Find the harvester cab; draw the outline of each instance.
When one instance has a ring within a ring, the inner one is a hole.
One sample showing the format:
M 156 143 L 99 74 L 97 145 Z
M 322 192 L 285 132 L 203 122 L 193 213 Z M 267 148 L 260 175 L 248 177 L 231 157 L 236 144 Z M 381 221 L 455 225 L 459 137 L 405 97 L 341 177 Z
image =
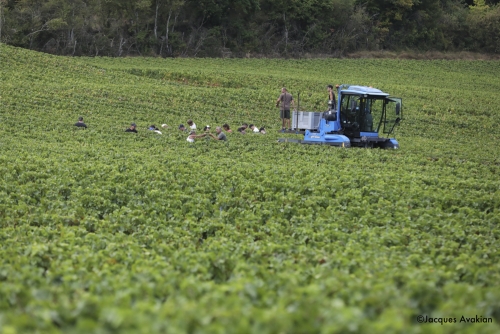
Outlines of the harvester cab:
M 322 144 L 347 147 L 355 146 L 360 147 L 399 148 L 399 143 L 393 138 L 386 138 L 393 132 L 395 127 L 402 119 L 402 99 L 392 97 L 388 94 L 372 87 L 341 85 L 338 89 L 337 105 L 326 112 L 306 112 L 294 111 L 292 126 L 293 130 L 304 132 L 304 140 L 280 139 L 279 142 L 296 142 L 304 144 Z

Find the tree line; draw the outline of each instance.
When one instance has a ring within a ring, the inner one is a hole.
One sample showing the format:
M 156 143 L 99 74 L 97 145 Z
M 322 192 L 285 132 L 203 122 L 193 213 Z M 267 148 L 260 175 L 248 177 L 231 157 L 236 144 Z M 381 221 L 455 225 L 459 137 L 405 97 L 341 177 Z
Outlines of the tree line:
M 0 0 L 0 41 L 8 44 L 55 54 L 82 56 L 122 56 L 133 55 L 174 57 L 178 56 L 217 57 L 240 57 L 255 55 L 296 57 L 309 53 L 342 56 L 352 52 L 385 50 L 454 51 L 467 51 L 489 53 L 500 53 L 500 0 L 283 0 Z

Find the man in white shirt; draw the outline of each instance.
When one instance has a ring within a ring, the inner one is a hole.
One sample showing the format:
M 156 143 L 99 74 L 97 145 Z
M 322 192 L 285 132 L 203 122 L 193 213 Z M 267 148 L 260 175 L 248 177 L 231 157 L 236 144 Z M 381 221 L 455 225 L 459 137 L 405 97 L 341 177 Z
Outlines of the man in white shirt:
M 259 128 L 257 128 L 254 124 L 250 124 L 249 128 L 255 133 L 259 133 L 259 131 L 260 133 Z
M 194 143 L 195 141 L 196 136 L 197 138 L 196 133 L 195 131 L 191 131 L 188 137 L 187 136 L 187 141 L 191 143 Z
M 189 124 L 190 129 L 194 131 L 195 130 L 197 129 L 196 125 L 190 118 L 187 122 L 188 126 Z

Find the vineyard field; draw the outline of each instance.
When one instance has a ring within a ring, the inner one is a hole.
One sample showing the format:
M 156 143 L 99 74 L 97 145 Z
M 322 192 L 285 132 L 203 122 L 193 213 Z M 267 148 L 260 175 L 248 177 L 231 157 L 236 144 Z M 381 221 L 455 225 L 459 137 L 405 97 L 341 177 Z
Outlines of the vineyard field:
M 500 86 L 500 61 L 429 61 L 373 59 L 235 59 L 77 58 L 53 56 L 0 44 L 0 299 L 0 333 L 500 333 L 500 107 L 496 100 Z M 401 145 L 399 150 L 345 148 L 278 143 L 278 138 L 299 136 L 279 133 L 281 126 L 275 102 L 283 85 L 287 87 L 303 110 L 324 110 L 327 102 L 326 84 L 370 85 L 403 99 L 404 118 L 394 135 Z M 199 129 L 208 124 L 213 129 L 227 122 L 233 130 L 226 142 L 200 139 L 190 144 L 176 127 L 192 118 Z M 241 134 L 235 131 L 244 122 L 266 127 L 267 134 Z M 450 323 L 419 323 L 419 316 L 435 319 L 456 319 Z M 147 129 L 149 125 L 169 124 L 159 135 Z M 72 126 L 81 115 L 88 126 L 85 130 Z M 460 319 L 477 317 L 491 322 L 471 323 Z M 139 133 L 124 133 L 133 121 Z

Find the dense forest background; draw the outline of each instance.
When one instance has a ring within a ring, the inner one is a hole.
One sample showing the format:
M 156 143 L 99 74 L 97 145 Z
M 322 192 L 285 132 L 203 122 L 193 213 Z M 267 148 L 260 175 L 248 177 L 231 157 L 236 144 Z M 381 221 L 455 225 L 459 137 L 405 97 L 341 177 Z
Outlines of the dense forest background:
M 137 55 L 170 57 L 175 56 L 219 57 L 270 56 L 298 57 L 307 54 L 342 56 L 352 52 L 389 50 L 442 51 L 467 51 L 500 54 L 500 0 L 306 0 L 44 0 L 0 0 L 0 41 L 12 45 L 62 55 L 115 56 Z

